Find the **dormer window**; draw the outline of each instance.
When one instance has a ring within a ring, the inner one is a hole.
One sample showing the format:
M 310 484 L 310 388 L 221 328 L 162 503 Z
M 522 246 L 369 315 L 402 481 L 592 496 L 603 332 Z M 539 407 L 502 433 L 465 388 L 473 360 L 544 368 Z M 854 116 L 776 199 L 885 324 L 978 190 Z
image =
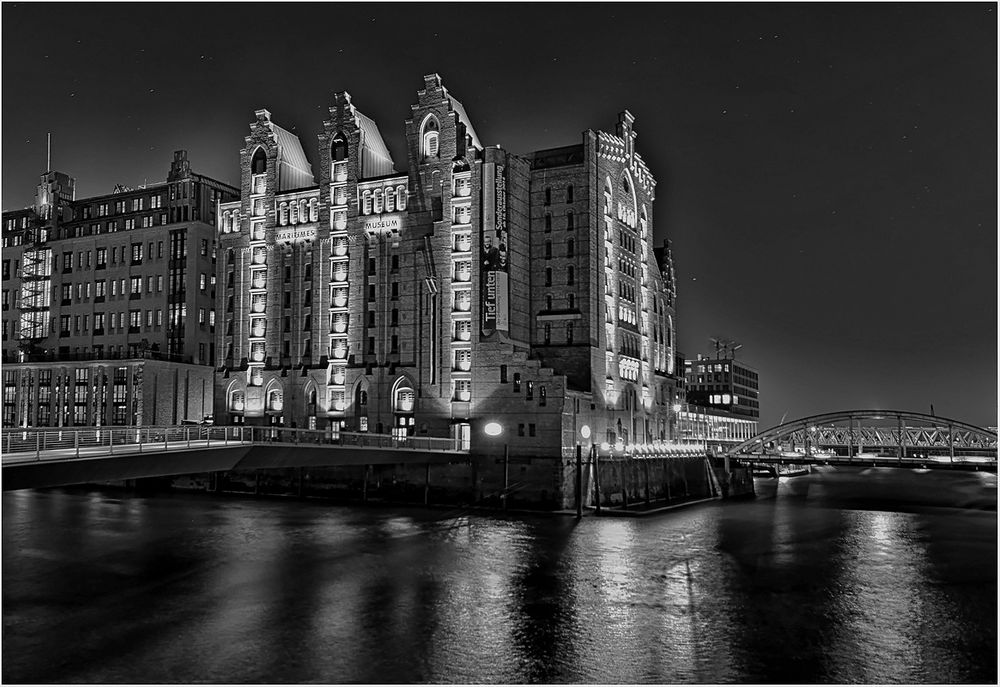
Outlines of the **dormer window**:
M 422 151 L 425 158 L 437 157 L 439 150 L 439 130 L 438 123 L 435 117 L 431 116 L 426 120 L 422 137 Z

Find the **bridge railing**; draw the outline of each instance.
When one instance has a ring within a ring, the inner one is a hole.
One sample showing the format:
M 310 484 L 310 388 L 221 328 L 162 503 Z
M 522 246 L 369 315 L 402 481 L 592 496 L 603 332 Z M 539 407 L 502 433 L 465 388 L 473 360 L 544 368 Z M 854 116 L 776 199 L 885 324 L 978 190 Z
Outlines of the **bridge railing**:
M 434 451 L 453 451 L 463 453 L 452 438 L 412 436 L 398 437 L 391 435 L 269 427 L 187 425 L 183 426 L 91 427 L 56 428 L 5 428 L 0 435 L 0 447 L 4 460 L 58 459 L 125 453 L 182 450 L 193 448 L 218 448 L 234 445 L 281 444 Z

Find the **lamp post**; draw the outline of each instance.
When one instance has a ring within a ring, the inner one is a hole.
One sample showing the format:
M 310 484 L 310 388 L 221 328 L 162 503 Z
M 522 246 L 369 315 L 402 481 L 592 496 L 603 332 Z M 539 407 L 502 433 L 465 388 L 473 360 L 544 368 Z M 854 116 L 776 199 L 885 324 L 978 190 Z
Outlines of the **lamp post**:
M 577 440 L 575 450 L 576 469 L 575 482 L 576 516 L 578 519 L 582 518 L 583 499 L 582 464 L 582 448 L 580 442 Z M 592 432 L 587 424 L 581 427 L 580 433 L 584 440 L 588 440 Z
M 509 473 L 508 471 L 509 461 L 509 450 L 506 440 L 504 444 L 503 465 L 503 488 L 501 494 L 501 503 L 503 511 L 507 509 L 507 497 Z M 490 422 L 485 425 L 484 430 L 487 435 L 493 437 L 500 436 L 503 432 L 503 427 L 497 422 Z

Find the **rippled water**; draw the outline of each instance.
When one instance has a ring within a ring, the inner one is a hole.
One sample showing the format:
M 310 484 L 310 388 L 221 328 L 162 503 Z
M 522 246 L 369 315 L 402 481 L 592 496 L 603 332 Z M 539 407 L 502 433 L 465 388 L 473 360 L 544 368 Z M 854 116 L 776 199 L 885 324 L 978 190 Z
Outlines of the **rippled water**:
M 996 683 L 997 558 L 996 477 L 980 474 L 899 476 L 830 474 L 758 482 L 761 496 L 752 501 L 704 504 L 645 519 L 503 518 L 459 512 L 334 507 L 320 502 L 239 500 L 197 495 L 136 496 L 113 492 L 10 492 L 3 494 L 3 681 L 8 682 L 360 682 L 564 683 L 735 682 Z M 892 491 L 894 510 L 870 510 L 879 480 Z M 942 493 L 948 502 L 975 508 L 941 507 Z

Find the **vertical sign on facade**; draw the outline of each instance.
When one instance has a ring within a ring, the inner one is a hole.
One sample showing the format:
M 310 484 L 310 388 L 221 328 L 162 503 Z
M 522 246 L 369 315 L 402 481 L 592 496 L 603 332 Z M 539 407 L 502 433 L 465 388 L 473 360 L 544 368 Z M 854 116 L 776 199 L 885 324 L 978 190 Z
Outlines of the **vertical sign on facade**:
M 486 163 L 484 167 L 484 206 L 481 243 L 481 328 L 483 336 L 490 336 L 495 330 L 509 332 L 508 244 L 506 206 L 506 188 L 503 164 Z

